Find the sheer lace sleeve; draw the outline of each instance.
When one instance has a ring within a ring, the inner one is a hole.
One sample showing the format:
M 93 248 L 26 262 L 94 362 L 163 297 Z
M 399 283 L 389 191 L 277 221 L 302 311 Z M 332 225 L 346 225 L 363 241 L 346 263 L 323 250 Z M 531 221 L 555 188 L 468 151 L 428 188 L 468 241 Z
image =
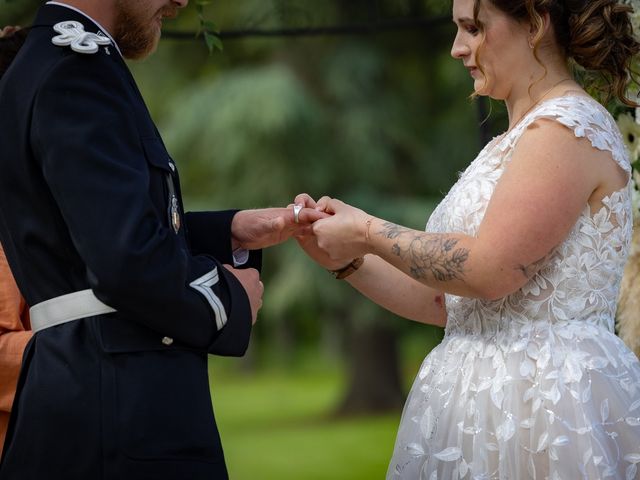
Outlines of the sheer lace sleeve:
M 515 128 L 505 146 L 512 150 L 517 141 L 528 127 L 538 119 L 549 119 L 554 120 L 573 131 L 576 137 L 588 139 L 594 148 L 604 151 L 611 152 L 614 161 L 626 172 L 630 175 L 631 171 L 630 159 L 619 130 L 613 118 L 606 109 L 590 97 L 582 95 L 570 95 L 547 100 L 531 111 Z

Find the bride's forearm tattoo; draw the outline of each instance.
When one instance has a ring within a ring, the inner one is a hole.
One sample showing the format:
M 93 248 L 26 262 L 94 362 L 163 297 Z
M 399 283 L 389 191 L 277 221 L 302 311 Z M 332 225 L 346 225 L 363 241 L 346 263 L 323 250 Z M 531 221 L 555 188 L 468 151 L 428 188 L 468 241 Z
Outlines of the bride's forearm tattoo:
M 428 278 L 429 274 L 439 281 L 463 280 L 465 269 L 465 264 L 469 256 L 469 249 L 457 246 L 460 240 L 442 235 L 425 235 L 386 221 L 382 228 L 378 233 L 386 238 L 399 240 L 392 247 L 392 253 L 406 262 L 413 277 L 417 279 Z

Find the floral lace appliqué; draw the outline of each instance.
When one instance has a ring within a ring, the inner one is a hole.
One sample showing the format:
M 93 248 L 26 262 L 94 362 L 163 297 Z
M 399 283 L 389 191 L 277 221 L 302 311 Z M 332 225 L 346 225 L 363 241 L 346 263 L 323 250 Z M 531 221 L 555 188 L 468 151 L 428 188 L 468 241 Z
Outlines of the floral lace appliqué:
M 592 213 L 587 205 L 566 240 L 554 250 L 545 265 L 521 290 L 494 302 L 446 295 L 448 319 L 444 341 L 425 358 L 406 405 L 387 479 L 441 479 L 640 479 L 640 362 L 612 332 L 620 283 L 633 229 L 629 186 L 606 197 L 600 210 Z M 521 135 L 532 122 L 542 118 L 556 121 L 572 130 L 577 137 L 588 139 L 594 148 L 609 152 L 613 160 L 626 172 L 630 172 L 628 156 L 614 120 L 603 107 L 585 96 L 571 95 L 545 101 L 533 110 L 511 131 L 490 143 L 474 160 L 433 213 L 427 225 L 427 231 L 476 234 L 492 194 Z

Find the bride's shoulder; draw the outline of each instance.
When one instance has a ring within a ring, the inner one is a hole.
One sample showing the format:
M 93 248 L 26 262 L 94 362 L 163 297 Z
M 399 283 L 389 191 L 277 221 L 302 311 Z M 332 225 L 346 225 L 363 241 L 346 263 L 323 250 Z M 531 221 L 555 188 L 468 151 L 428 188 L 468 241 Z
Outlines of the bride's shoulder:
M 543 102 L 535 109 L 531 113 L 527 126 L 528 126 L 540 119 L 546 119 L 555 120 L 559 123 L 573 130 L 577 136 L 584 136 L 586 130 L 590 128 L 595 131 L 612 132 L 616 130 L 615 121 L 609 112 L 598 102 L 586 93 L 582 91 L 569 91 L 563 95 L 549 99 Z
M 593 148 L 613 154 L 616 162 L 623 166 L 629 162 L 625 160 L 625 149 L 621 134 L 614 119 L 604 106 L 584 92 L 570 92 L 562 96 L 552 98 L 542 103 L 531 113 L 530 117 L 522 127 L 521 135 L 537 127 L 545 127 L 541 129 L 552 137 L 554 130 L 562 130 L 566 133 L 571 132 L 576 139 L 587 139 Z

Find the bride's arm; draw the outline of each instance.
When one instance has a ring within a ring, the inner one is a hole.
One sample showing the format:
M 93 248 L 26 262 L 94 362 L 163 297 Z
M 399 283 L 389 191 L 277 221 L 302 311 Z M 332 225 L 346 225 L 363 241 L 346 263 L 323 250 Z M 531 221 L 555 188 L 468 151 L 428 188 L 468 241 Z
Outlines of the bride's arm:
M 446 311 L 443 293 L 427 286 L 420 282 L 410 277 L 376 255 L 365 255 L 363 264 L 355 271 L 343 279 L 365 296 L 382 307 L 402 317 L 419 322 L 440 326 L 444 326 L 446 322 Z M 341 260 L 334 260 L 324 251 L 318 247 L 317 239 L 308 228 L 307 233 L 296 235 L 296 239 L 301 247 L 310 258 L 323 267 L 329 270 L 338 270 L 348 263 Z M 308 194 L 300 194 L 295 198 L 295 203 L 310 208 L 316 208 L 317 204 Z
M 423 323 L 444 327 L 446 322 L 446 310 L 444 302 L 444 294 L 413 279 L 376 255 L 365 255 L 363 265 L 352 274 L 344 279 L 365 296 L 384 308 L 402 317 Z
M 463 296 L 487 299 L 501 298 L 521 288 L 540 269 L 548 255 L 565 239 L 579 216 L 600 190 L 611 190 L 625 185 L 624 175 L 612 182 L 611 188 L 603 188 L 614 167 L 610 153 L 593 148 L 587 139 L 577 139 L 571 131 L 557 124 L 537 122 L 536 126 L 523 135 L 493 194 L 476 236 L 453 233 L 427 233 L 400 226 L 368 215 L 362 211 L 336 200 L 321 199 L 318 206 L 334 216 L 313 224 L 319 247 L 330 253 L 332 259 L 344 261 L 368 253 L 377 255 L 414 279 L 434 289 Z

